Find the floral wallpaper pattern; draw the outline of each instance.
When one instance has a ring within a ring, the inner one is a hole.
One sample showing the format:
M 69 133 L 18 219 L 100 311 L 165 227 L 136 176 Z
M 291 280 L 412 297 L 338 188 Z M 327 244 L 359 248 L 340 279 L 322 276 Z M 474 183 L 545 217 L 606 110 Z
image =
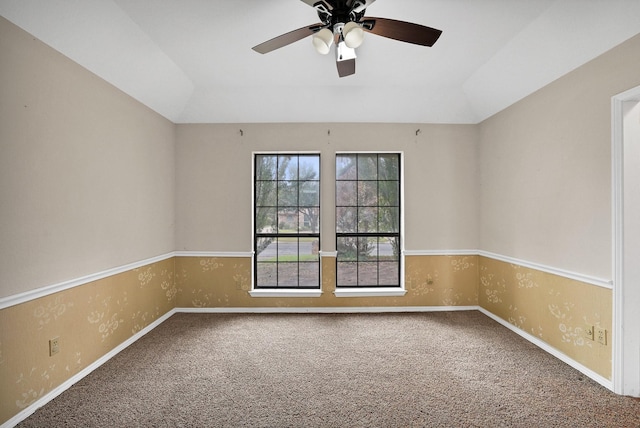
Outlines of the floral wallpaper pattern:
M 39 305 L 34 311 L 34 317 L 38 319 L 39 329 L 41 329 L 51 321 L 54 321 L 63 316 L 67 309 L 73 307 L 73 302 L 64 303 L 64 296 L 59 295 L 52 301 L 46 302 L 46 304 Z
M 477 256 L 406 256 L 405 261 L 405 287 L 408 291 L 407 295 L 413 297 L 412 301 L 408 306 L 476 306 L 478 301 L 477 290 Z
M 610 331 L 612 322 L 612 290 L 583 283 L 548 273 L 480 256 L 479 282 L 479 305 L 522 330 L 538 338 L 606 378 L 611 379 L 611 369 L 612 349 L 610 345 L 603 345 L 585 337 L 586 326 L 602 327 Z
M 597 287 L 516 265 L 474 255 L 444 256 L 424 256 L 405 257 L 405 297 L 335 297 L 335 257 L 321 258 L 322 296 L 317 298 L 251 298 L 251 257 L 175 257 L 4 309 L 0 311 L 0 424 L 6 421 L 174 308 L 251 307 L 454 306 L 480 306 L 563 352 L 570 357 L 605 377 L 611 377 L 611 347 L 585 338 L 584 329 L 590 325 L 611 329 L 611 290 Z M 49 357 L 48 340 L 59 336 L 61 352 Z
M 126 340 L 175 307 L 177 290 L 174 278 L 174 259 L 159 262 L 0 310 L 0 424 L 8 420 Z M 59 338 L 60 352 L 49 357 L 49 339 Z
M 300 307 L 308 306 L 323 307 L 358 306 L 456 306 L 477 305 L 477 256 L 407 256 L 405 260 L 405 286 L 407 293 L 404 297 L 394 298 L 366 297 L 336 298 L 333 293 L 335 289 L 335 257 L 322 257 L 322 296 L 318 298 L 254 298 L 249 295 L 251 283 L 251 258 L 204 258 L 182 257 L 176 258 L 176 272 L 181 272 L 178 276 L 178 287 L 181 291 L 178 301 L 178 307 Z
M 127 305 L 127 296 L 125 291 L 122 299 L 118 299 L 114 304 L 111 296 L 104 297 L 99 294 L 89 298 L 87 306 L 96 308 L 87 315 L 87 321 L 91 324 L 96 324 L 102 341 L 103 341 L 117 330 L 118 326 L 125 321 L 120 317 L 123 311 L 123 307 Z M 115 313 L 110 313 L 115 310 Z

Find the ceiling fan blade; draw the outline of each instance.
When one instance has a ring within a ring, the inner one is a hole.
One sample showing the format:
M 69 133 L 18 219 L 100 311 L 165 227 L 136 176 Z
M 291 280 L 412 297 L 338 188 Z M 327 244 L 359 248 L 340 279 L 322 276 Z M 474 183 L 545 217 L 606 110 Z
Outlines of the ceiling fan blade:
M 404 42 L 425 46 L 433 46 L 440 36 L 443 31 L 417 24 L 385 18 L 365 17 L 362 20 L 364 30 L 377 35 L 388 38 Z
M 344 77 L 355 74 L 355 59 L 351 59 L 347 60 L 337 61 L 336 63 L 339 77 Z
M 283 47 L 309 36 L 315 33 L 325 26 L 319 23 L 303 27 L 281 35 L 255 46 L 251 49 L 259 53 L 264 54 Z

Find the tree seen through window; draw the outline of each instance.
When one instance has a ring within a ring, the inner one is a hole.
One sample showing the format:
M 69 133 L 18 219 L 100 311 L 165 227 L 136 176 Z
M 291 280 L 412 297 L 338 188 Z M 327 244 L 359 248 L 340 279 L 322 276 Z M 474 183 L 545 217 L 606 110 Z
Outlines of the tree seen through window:
M 255 288 L 320 288 L 319 238 L 320 202 L 319 194 L 320 182 L 320 155 L 286 154 L 255 154 L 254 205 L 254 214 Z
M 400 155 L 396 153 L 357 153 L 336 155 L 336 238 L 337 260 L 337 287 L 385 287 L 400 286 Z

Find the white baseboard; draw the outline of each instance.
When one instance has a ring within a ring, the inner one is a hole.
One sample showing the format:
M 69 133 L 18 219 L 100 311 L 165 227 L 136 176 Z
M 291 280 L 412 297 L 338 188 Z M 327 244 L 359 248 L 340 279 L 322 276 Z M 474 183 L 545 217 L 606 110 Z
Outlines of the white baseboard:
M 519 328 L 481 307 L 476 308 L 484 314 L 522 337 L 562 361 L 574 368 L 606 388 L 613 391 L 613 382 L 576 361 L 547 343 Z
M 100 358 L 36 401 L 0 426 L 0 428 L 9 428 L 13 427 L 34 413 L 40 408 L 58 396 L 112 358 L 155 328 L 175 313 L 175 308 L 168 312 Z
M 476 306 L 390 306 L 386 307 L 267 307 L 209 308 L 174 308 L 100 358 L 1 425 L 0 428 L 12 428 L 62 393 L 152 330 L 176 313 L 300 313 L 393 313 L 461 311 L 477 310 L 574 368 L 613 392 L 613 382 L 607 379 L 569 357 L 538 338 L 518 328 L 483 308 Z
M 280 313 L 384 313 L 429 312 L 460 311 L 477 310 L 478 306 L 427 306 L 423 307 L 415 306 L 391 306 L 387 307 L 248 307 L 226 308 L 175 308 L 176 313 L 271 313 L 275 314 Z
M 365 313 L 420 312 L 461 311 L 477 310 L 509 329 L 540 348 L 574 368 L 606 388 L 613 391 L 613 382 L 574 360 L 545 342 L 508 322 L 479 306 L 429 306 L 423 307 L 407 306 L 399 307 L 260 307 L 252 308 L 248 307 L 234 308 L 175 308 L 176 313 Z

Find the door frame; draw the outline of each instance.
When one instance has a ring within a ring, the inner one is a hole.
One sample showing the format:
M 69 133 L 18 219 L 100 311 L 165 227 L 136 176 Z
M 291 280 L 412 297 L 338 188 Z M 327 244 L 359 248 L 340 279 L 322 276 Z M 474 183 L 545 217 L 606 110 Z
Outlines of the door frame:
M 626 395 L 640 396 L 640 357 L 638 353 L 640 346 L 640 323 L 630 321 L 629 317 L 637 313 L 638 309 L 629 304 L 625 304 L 625 292 L 631 290 L 631 285 L 625 283 L 624 272 L 624 116 L 623 107 L 625 102 L 632 101 L 640 101 L 640 85 L 612 97 L 612 231 L 613 243 L 612 247 L 613 291 L 613 305 L 612 372 L 614 393 Z

